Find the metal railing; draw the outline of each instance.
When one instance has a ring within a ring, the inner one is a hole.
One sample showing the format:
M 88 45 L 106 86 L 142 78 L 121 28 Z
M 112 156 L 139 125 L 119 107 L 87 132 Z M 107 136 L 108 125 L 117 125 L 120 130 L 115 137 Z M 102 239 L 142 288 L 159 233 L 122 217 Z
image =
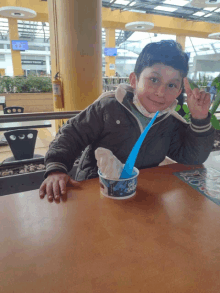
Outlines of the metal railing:
M 78 111 L 68 111 L 58 112 L 54 112 L 26 113 L 21 113 L 0 115 L 0 123 L 18 122 L 29 121 L 49 120 L 68 119 L 74 117 L 82 111 L 80 110 Z

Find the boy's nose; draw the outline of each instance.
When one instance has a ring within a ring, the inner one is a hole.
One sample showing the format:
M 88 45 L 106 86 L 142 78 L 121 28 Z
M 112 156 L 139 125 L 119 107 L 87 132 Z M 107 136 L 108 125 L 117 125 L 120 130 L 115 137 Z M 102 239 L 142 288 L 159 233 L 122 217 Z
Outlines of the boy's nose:
M 166 90 L 164 85 L 161 85 L 157 88 L 156 95 L 161 97 L 164 96 L 165 92 L 165 90 Z

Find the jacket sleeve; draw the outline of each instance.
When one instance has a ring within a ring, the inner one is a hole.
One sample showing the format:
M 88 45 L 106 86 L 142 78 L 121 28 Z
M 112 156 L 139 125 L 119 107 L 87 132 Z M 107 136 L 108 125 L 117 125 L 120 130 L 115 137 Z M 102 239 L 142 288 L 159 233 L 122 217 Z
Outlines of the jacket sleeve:
M 46 178 L 50 172 L 55 171 L 59 171 L 63 172 L 67 174 L 72 168 L 75 160 L 85 148 L 95 140 L 99 138 L 103 128 L 103 110 L 98 100 L 88 107 L 75 117 L 71 118 L 61 127 L 56 135 L 54 140 L 50 143 L 49 148 L 45 156 L 44 162 L 46 166 L 46 171 L 43 178 Z
M 208 117 L 202 120 L 191 118 L 191 124 L 185 124 L 177 119 L 175 120 L 176 124 L 173 132 L 169 149 L 167 156 L 179 163 L 191 165 L 195 165 L 204 163 L 212 150 L 213 144 L 214 142 L 215 130 L 210 123 L 211 115 L 212 114 L 208 113 Z

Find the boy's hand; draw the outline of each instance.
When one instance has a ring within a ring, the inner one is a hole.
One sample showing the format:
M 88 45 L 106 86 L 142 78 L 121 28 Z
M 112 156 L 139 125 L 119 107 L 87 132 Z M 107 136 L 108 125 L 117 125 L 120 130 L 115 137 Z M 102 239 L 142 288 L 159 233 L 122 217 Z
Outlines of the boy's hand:
M 54 197 L 55 200 L 60 200 L 60 196 L 66 193 L 66 186 L 67 182 L 68 182 L 73 185 L 79 185 L 79 182 L 78 182 L 74 180 L 68 175 L 62 172 L 55 171 L 55 172 L 50 173 L 46 179 L 45 179 L 41 185 L 39 190 L 39 194 L 40 198 L 44 199 L 45 194 L 47 194 L 48 200 L 52 202 Z
M 185 77 L 184 80 L 184 85 L 187 96 L 187 102 L 189 110 L 191 114 L 194 119 L 203 119 L 207 118 L 209 110 L 210 104 L 210 94 L 205 92 L 206 91 L 201 91 L 197 88 L 195 88 L 192 90 L 188 81 L 187 77 Z

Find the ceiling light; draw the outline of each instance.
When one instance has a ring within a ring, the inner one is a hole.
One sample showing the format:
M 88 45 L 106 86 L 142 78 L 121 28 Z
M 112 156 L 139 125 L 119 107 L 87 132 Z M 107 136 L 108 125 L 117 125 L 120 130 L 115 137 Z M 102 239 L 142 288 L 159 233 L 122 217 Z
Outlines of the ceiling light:
M 220 32 L 216 33 L 213 33 L 208 35 L 209 38 L 220 39 Z
M 198 16 L 202 16 L 206 13 L 202 12 L 197 12 L 192 15 Z
M 133 31 L 146 31 L 152 29 L 154 26 L 154 24 L 149 22 L 130 22 L 132 23 L 127 23 L 125 26 L 125 28 Z
M 135 12 L 142 13 L 146 14 L 146 11 L 140 10 L 130 10 L 129 8 L 129 12 Z
M 220 3 L 220 0 L 206 0 L 205 3 L 208 4 L 216 4 Z
M 113 3 L 115 4 L 128 5 L 130 1 L 128 0 L 117 0 Z
M 177 10 L 177 8 L 173 8 L 164 6 L 158 6 L 153 8 L 156 10 L 160 10 L 164 11 L 173 12 Z
M 211 49 L 208 47 L 204 47 L 199 49 L 201 51 L 207 51 Z
M 24 19 L 31 18 L 32 18 L 36 16 L 37 14 L 35 11 L 28 8 L 20 7 L 6 6 L 8 7 L 0 7 L 0 15 L 4 17 L 8 17 L 20 19 L 26 18 Z
M 216 12 L 220 12 L 220 8 L 215 11 Z
M 192 0 L 190 3 L 192 7 L 194 7 L 203 8 L 208 6 L 209 7 L 217 7 L 215 6 L 219 7 L 220 5 L 220 0 L 212 0 L 214 1 L 210 0 Z
M 202 9 L 205 10 L 212 11 L 218 8 L 216 7 L 206 7 Z
M 210 13 L 204 16 L 205 17 L 209 17 L 213 15 L 212 12 L 210 15 Z
M 164 4 L 170 4 L 179 6 L 183 6 L 189 3 L 189 1 L 183 0 L 175 1 L 177 0 L 167 0 L 162 3 Z

